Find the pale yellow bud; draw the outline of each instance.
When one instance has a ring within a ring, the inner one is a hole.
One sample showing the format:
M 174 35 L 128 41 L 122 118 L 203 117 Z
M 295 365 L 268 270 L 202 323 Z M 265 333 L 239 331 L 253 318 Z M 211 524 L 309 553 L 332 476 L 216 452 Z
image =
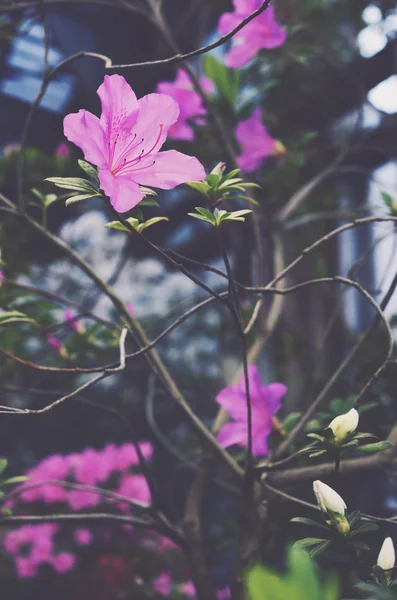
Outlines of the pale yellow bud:
M 393 568 L 395 564 L 395 551 L 392 539 L 391 537 L 387 537 L 384 541 L 381 548 L 377 561 L 377 565 L 382 569 L 386 571 Z
M 358 425 L 359 419 L 359 415 L 356 409 L 352 408 L 349 412 L 338 416 L 332 420 L 328 427 L 331 429 L 336 443 L 340 443 L 344 441 L 349 434 L 355 431 Z

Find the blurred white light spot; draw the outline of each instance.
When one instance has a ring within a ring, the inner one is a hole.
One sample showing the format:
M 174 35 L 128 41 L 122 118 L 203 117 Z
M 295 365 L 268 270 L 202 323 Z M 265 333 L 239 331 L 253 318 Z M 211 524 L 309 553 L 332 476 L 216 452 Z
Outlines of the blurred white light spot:
M 380 111 L 389 114 L 397 113 L 397 75 L 393 75 L 380 83 L 369 92 L 368 99 L 371 104 Z
M 397 13 L 392 13 L 385 19 L 384 24 L 384 29 L 386 34 L 391 35 L 395 34 L 397 31 Z
M 361 55 L 365 58 L 369 58 L 373 56 L 382 50 L 386 46 L 387 42 L 387 37 L 381 27 L 377 25 L 370 25 L 359 32 L 357 40 L 358 44 Z
M 362 14 L 362 19 L 368 24 L 374 24 L 379 23 L 382 19 L 382 13 L 378 6 L 372 5 L 368 5 L 364 10 Z

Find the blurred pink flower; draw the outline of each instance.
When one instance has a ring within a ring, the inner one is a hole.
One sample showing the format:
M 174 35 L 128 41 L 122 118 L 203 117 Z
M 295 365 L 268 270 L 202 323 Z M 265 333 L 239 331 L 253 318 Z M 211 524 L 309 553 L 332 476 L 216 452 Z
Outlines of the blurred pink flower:
M 172 588 L 172 582 L 171 578 L 169 574 L 164 572 L 159 575 L 153 582 L 153 589 L 160 594 L 164 596 L 168 596 L 171 592 Z
M 168 94 L 178 103 L 180 111 L 177 121 L 170 127 L 168 134 L 171 139 L 191 141 L 194 139 L 194 130 L 192 126 L 192 122 L 199 124 L 205 123 L 202 118 L 207 112 L 200 96 L 195 90 L 191 80 L 187 73 L 182 69 L 178 69 L 174 82 L 160 82 L 157 87 L 158 93 Z M 205 77 L 201 77 L 200 83 L 204 91 L 211 94 L 215 89 L 211 80 Z
M 280 383 L 273 383 L 263 387 L 257 366 L 249 365 L 249 382 L 252 412 L 252 424 L 253 454 L 264 456 L 268 454 L 268 448 L 267 439 L 272 430 L 272 417 L 280 408 L 281 399 L 287 391 L 287 387 Z M 225 424 L 219 432 L 217 437 L 218 441 L 224 448 L 232 445 L 247 446 L 248 439 L 247 422 L 246 389 L 243 375 L 239 384 L 225 388 L 217 395 L 216 400 L 228 413 L 233 421 Z
M 131 303 L 126 303 L 126 305 L 125 305 L 128 310 L 132 315 L 136 313 L 136 309 L 134 305 Z
M 70 571 L 73 567 L 76 561 L 76 557 L 72 554 L 67 552 L 64 552 L 59 554 L 52 557 L 51 562 L 52 565 L 57 572 L 61 574 Z
M 74 533 L 74 538 L 77 544 L 85 546 L 90 544 L 93 538 L 92 533 L 87 529 L 76 529 Z
M 85 331 L 85 327 L 84 326 L 70 309 L 64 309 L 63 313 L 64 315 L 64 320 L 68 322 L 68 326 L 73 330 L 82 335 Z
M 220 600 L 229 600 L 231 597 L 230 587 L 226 587 L 218 590 L 217 591 L 217 599 Z
M 145 477 L 141 475 L 129 474 L 127 473 L 122 476 L 117 492 L 118 494 L 143 503 L 149 504 L 151 499 L 150 491 Z
M 236 137 L 242 148 L 241 154 L 237 157 L 237 161 L 239 168 L 248 173 L 256 170 L 264 163 L 267 157 L 272 156 L 281 156 L 285 154 L 285 147 L 278 141 L 270 136 L 266 128 L 263 126 L 261 118 L 261 108 L 256 108 L 249 119 L 238 123 L 235 133 Z
M 70 157 L 71 151 L 70 145 L 64 142 L 61 142 L 56 148 L 54 154 L 56 158 L 58 158 L 65 159 Z
M 169 189 L 191 180 L 201 180 L 205 178 L 205 171 L 198 159 L 173 150 L 159 152 L 166 139 L 169 128 L 176 122 L 179 114 L 178 104 L 169 96 L 164 94 L 149 94 L 138 100 L 135 94 L 124 78 L 119 75 L 106 75 L 103 83 L 97 91 L 102 104 L 102 112 L 100 118 L 85 110 L 67 115 L 64 120 L 64 131 L 66 138 L 82 149 L 86 160 L 98 166 L 101 187 L 108 196 L 116 211 L 125 212 L 137 205 L 145 196 L 138 185 Z
M 20 151 L 21 147 L 19 143 L 14 142 L 6 145 L 3 148 L 3 152 L 4 156 L 9 157 L 14 153 L 18 153 Z
M 186 595 L 186 596 L 191 597 L 195 596 L 195 588 L 192 582 L 188 581 L 178 586 L 181 592 Z
M 242 28 L 233 38 L 231 48 L 227 54 L 225 61 L 227 66 L 234 68 L 240 67 L 248 63 L 262 48 L 271 49 L 283 45 L 286 40 L 286 31 L 279 25 L 275 19 L 274 7 L 271 3 L 267 9 Z M 224 13 L 220 18 L 218 26 L 218 31 L 222 36 L 229 33 L 247 17 L 262 6 L 263 0 L 233 0 L 234 7 L 235 9 L 233 13 Z
M 68 353 L 66 348 L 65 347 L 56 337 L 51 335 L 52 336 L 48 336 L 48 342 L 51 346 L 61 357 L 66 358 L 68 357 Z
M 79 490 L 71 490 L 68 495 L 67 500 L 71 509 L 77 511 L 86 508 L 98 506 L 97 505 L 99 501 L 99 497 L 97 493 L 89 491 Z

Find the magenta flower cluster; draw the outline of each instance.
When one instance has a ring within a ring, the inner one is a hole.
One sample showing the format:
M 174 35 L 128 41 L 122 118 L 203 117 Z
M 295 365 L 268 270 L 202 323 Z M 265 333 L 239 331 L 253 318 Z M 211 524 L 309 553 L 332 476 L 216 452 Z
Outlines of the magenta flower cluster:
M 51 455 L 25 474 L 31 479 L 21 487 L 20 500 L 25 503 L 66 504 L 73 511 L 77 511 L 95 508 L 103 502 L 103 496 L 94 491 L 88 490 L 70 489 L 53 482 L 65 480 L 91 487 L 99 487 L 113 491 L 119 495 L 146 504 L 150 504 L 150 493 L 145 477 L 130 471 L 140 464 L 134 444 L 126 443 L 118 447 L 112 444 L 107 445 L 102 450 L 86 449 L 82 452 L 65 455 Z M 76 561 L 76 556 L 69 552 L 56 553 L 53 538 L 59 530 L 59 524 L 41 524 L 24 526 L 11 531 L 5 536 L 4 547 L 14 557 L 17 571 L 20 577 L 33 577 L 37 574 L 39 566 L 44 563 L 51 565 L 60 574 L 72 569 Z M 88 529 L 77 528 L 74 533 L 74 542 L 81 546 L 90 544 L 94 537 Z M 152 445 L 143 441 L 140 445 L 142 453 L 146 459 L 150 459 L 152 454 Z M 119 511 L 124 512 L 128 509 L 128 504 L 118 501 L 113 504 Z M 6 505 L 12 509 L 15 504 L 14 500 Z M 113 486 L 108 485 L 110 477 L 115 482 Z

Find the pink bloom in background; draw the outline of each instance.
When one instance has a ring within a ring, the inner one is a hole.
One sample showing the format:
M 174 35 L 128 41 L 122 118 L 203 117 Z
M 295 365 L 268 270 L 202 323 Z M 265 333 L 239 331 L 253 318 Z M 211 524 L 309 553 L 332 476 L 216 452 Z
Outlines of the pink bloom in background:
M 82 546 L 89 545 L 92 541 L 93 537 L 91 532 L 87 529 L 76 529 L 75 533 L 74 534 L 74 538 L 77 544 Z
M 0 269 L 0 288 L 2 284 L 2 283 L 5 278 L 4 272 Z
M 136 313 L 136 309 L 134 305 L 131 303 L 126 303 L 126 305 L 125 305 L 129 312 L 133 315 Z
M 167 596 L 171 593 L 172 587 L 172 581 L 170 575 L 167 573 L 161 573 L 153 582 L 153 589 L 157 592 L 162 595 Z
M 261 108 L 256 108 L 248 120 L 242 121 L 236 127 L 235 135 L 241 146 L 242 150 L 241 154 L 237 157 L 237 161 L 239 168 L 246 172 L 252 172 L 259 168 L 269 156 L 281 156 L 285 154 L 285 147 L 278 141 L 270 136 L 266 128 L 263 126 L 261 116 Z
M 275 15 L 273 7 L 271 3 L 268 8 L 258 16 L 251 21 L 234 36 L 232 42 L 232 47 L 226 55 L 226 65 L 233 68 L 237 68 L 246 64 L 255 57 L 258 52 L 263 48 L 270 49 L 283 45 L 286 39 L 286 31 L 275 21 Z M 235 9 L 233 13 L 224 13 L 220 18 L 218 26 L 218 31 L 222 36 L 229 33 L 247 17 L 259 8 L 262 4 L 264 0 L 233 0 L 234 7 Z
M 191 141 L 194 139 L 194 130 L 191 123 L 202 124 L 206 123 L 202 118 L 207 112 L 203 105 L 201 97 L 194 89 L 191 79 L 183 69 L 178 69 L 176 77 L 173 82 L 160 82 L 156 88 L 159 93 L 167 94 L 173 98 L 178 104 L 180 110 L 178 119 L 170 128 L 168 134 L 171 139 Z M 211 80 L 205 77 L 201 77 L 200 83 L 204 90 L 208 93 L 214 92 L 215 88 Z
M 229 600 L 231 597 L 230 587 L 226 587 L 218 590 L 217 591 L 217 599 L 220 600 Z
M 73 567 L 76 561 L 76 557 L 72 554 L 67 552 L 63 552 L 63 553 L 53 556 L 51 562 L 52 565 L 57 572 L 61 574 L 70 571 Z
M 66 358 L 68 357 L 68 353 L 64 345 L 54 336 L 48 336 L 48 342 L 55 351 L 57 353 L 61 356 L 61 357 Z
M 9 157 L 13 154 L 15 153 L 19 153 L 21 147 L 19 143 L 14 142 L 6 145 L 3 148 L 3 152 L 4 156 Z
M 182 584 L 180 584 L 179 588 L 182 593 L 189 597 L 194 597 L 195 595 L 195 588 L 192 582 L 190 581 L 189 581 Z
M 65 321 L 68 321 L 68 325 L 71 329 L 80 334 L 82 334 L 85 332 L 85 328 L 83 324 L 79 320 L 70 309 L 64 309 L 64 317 Z
M 149 489 L 144 477 L 137 473 L 132 473 L 129 469 L 139 467 L 139 460 L 135 446 L 131 443 L 124 443 L 118 447 L 113 444 L 108 444 L 101 450 L 86 448 L 83 452 L 64 455 L 54 455 L 47 457 L 26 473 L 30 480 L 20 486 L 21 493 L 19 497 L 22 502 L 64 503 L 72 510 L 76 511 L 97 508 L 102 502 L 106 502 L 105 497 L 94 490 L 97 485 L 130 499 L 149 504 L 151 499 Z M 35 577 L 38 572 L 37 566 L 44 563 L 50 564 L 59 573 L 64 573 L 72 569 L 77 557 L 69 552 L 54 553 L 53 535 L 59 531 L 59 525 L 52 524 L 28 525 L 9 531 L 4 538 L 4 546 L 7 552 L 14 556 L 17 571 L 20 577 Z M 93 536 L 90 530 L 77 527 L 73 536 L 75 542 L 80 546 L 88 545 L 92 542 Z M 64 480 L 93 487 L 93 491 L 81 489 L 75 489 L 56 484 Z M 153 451 L 151 444 L 143 441 L 139 447 L 145 459 L 150 459 Z M 115 501 L 114 508 L 120 511 L 124 509 L 126 503 Z M 16 501 L 12 498 L 8 503 L 8 508 L 14 510 Z M 29 490 L 32 484 L 42 484 Z
M 253 365 L 249 365 L 249 381 L 252 412 L 252 423 L 253 455 L 264 456 L 268 454 L 268 448 L 267 439 L 272 430 L 272 416 L 279 410 L 282 398 L 287 391 L 287 387 L 280 383 L 273 383 L 263 387 L 258 368 Z M 224 448 L 235 444 L 246 447 L 248 442 L 247 417 L 246 394 L 244 375 L 239 384 L 225 388 L 217 395 L 216 400 L 229 414 L 233 421 L 225 424 L 218 433 L 217 439 Z
M 145 196 L 138 185 L 169 189 L 191 180 L 201 180 L 205 178 L 205 171 L 198 159 L 173 150 L 162 152 L 160 150 L 166 139 L 169 128 L 177 121 L 179 114 L 178 104 L 170 96 L 163 94 L 149 94 L 138 100 L 135 94 L 124 78 L 119 75 L 106 76 L 98 91 L 102 106 L 102 112 L 100 118 L 85 110 L 67 115 L 64 120 L 64 131 L 66 138 L 82 149 L 85 159 L 99 167 L 99 178 L 102 190 L 108 195 L 115 210 L 119 212 L 126 212 L 138 204 Z
M 56 148 L 54 154 L 56 158 L 66 159 L 70 157 L 71 151 L 70 145 L 64 142 L 61 142 Z

